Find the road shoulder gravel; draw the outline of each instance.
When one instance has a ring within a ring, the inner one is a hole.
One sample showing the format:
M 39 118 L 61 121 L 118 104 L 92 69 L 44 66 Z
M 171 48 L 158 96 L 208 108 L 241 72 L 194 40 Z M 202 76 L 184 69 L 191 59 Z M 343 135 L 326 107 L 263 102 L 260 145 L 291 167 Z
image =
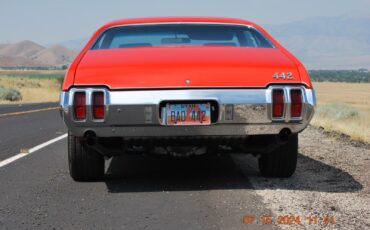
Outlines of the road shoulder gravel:
M 301 219 L 301 225 L 279 225 L 280 227 L 288 229 L 366 229 L 370 228 L 370 179 L 369 175 L 370 165 L 370 150 L 367 145 L 358 145 L 355 143 L 336 136 L 329 135 L 323 131 L 312 127 L 309 127 L 300 134 L 299 145 L 300 143 L 297 170 L 293 177 L 286 179 L 279 179 L 263 178 L 258 175 L 250 175 L 249 179 L 258 195 L 262 198 L 263 202 L 273 213 L 273 217 L 276 219 L 280 216 L 299 216 Z M 256 159 L 250 158 L 236 157 L 234 159 L 237 164 L 250 164 L 250 170 L 257 167 Z M 316 216 L 316 223 L 312 220 Z

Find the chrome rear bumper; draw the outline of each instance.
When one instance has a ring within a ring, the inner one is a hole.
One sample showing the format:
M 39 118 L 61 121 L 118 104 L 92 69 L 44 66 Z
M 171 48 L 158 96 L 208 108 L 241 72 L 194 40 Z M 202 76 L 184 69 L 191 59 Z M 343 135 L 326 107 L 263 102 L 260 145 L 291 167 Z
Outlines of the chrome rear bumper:
M 60 103 L 62 117 L 72 135 L 82 136 L 88 131 L 92 131 L 99 137 L 159 137 L 204 136 L 235 136 L 277 134 L 284 128 L 290 129 L 292 133 L 300 132 L 306 127 L 313 116 L 316 100 L 314 91 L 301 86 L 271 86 L 266 89 L 187 89 L 161 90 L 113 91 L 103 88 L 73 88 L 66 92 L 62 92 Z M 163 126 L 160 114 L 160 104 L 165 101 L 216 101 L 218 106 L 217 122 L 207 126 Z M 271 114 L 271 93 L 274 88 L 284 89 L 285 95 L 285 107 L 284 116 L 279 119 L 272 119 Z M 91 96 L 94 91 L 104 91 L 106 108 L 105 108 L 105 120 L 94 120 L 91 111 Z M 75 92 L 86 91 L 87 119 L 82 121 L 75 120 L 73 113 L 73 96 Z M 290 89 L 301 89 L 303 98 L 302 118 L 290 118 Z

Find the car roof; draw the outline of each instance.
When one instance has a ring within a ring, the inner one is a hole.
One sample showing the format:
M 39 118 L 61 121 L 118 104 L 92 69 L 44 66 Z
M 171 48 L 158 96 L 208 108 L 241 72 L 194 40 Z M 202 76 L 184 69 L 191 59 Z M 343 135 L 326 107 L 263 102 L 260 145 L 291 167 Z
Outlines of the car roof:
M 222 23 L 239 24 L 243 24 L 247 25 L 254 26 L 255 24 L 249 21 L 235 18 L 215 17 L 147 17 L 143 18 L 133 18 L 116 20 L 108 23 L 101 27 L 106 28 L 122 25 L 132 24 L 153 23 L 164 23 L 187 22 L 191 23 L 192 22 L 213 23 Z

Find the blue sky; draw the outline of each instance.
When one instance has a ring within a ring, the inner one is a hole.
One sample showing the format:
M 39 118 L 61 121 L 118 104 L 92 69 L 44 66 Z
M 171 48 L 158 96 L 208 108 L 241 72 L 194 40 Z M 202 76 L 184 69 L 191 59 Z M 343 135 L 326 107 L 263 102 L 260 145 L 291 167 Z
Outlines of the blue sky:
M 107 22 L 116 19 L 134 17 L 157 16 L 223 16 L 247 19 L 263 25 L 268 24 L 281 24 L 311 17 L 324 16 L 355 15 L 370 15 L 370 0 L 254 0 L 221 0 L 188 0 L 184 1 L 172 0 L 164 0 L 148 1 L 138 0 L 134 1 L 100 0 L 0 0 L 0 43 L 21 41 L 26 39 L 35 41 L 41 44 L 50 44 L 68 40 L 89 37 L 98 27 Z

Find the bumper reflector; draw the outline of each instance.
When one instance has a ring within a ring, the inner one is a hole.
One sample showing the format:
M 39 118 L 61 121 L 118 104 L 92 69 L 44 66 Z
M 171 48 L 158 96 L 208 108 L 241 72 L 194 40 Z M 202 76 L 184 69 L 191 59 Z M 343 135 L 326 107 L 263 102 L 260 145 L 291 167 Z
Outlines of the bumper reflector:
M 272 93 L 272 105 L 273 103 L 272 110 L 272 117 L 275 118 L 279 118 L 283 117 L 284 111 L 284 91 L 281 89 L 274 89 Z
M 301 117 L 302 111 L 302 91 L 298 89 L 295 89 L 290 91 L 291 103 L 291 117 L 296 117 L 294 118 Z
M 74 95 L 73 107 L 74 109 L 74 115 L 76 120 L 82 120 L 86 119 L 86 96 L 85 92 L 76 92 Z
M 93 115 L 94 119 L 104 119 L 105 111 L 104 97 L 104 93 L 102 92 L 94 92 L 93 95 L 93 100 L 92 105 Z

